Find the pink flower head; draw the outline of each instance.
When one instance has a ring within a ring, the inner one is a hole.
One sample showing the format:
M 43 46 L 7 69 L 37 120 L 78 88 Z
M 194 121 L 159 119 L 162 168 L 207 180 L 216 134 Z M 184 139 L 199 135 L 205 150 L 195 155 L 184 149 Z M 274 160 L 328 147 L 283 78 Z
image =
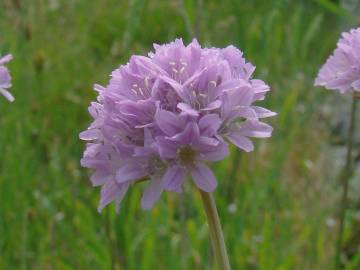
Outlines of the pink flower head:
M 271 136 L 272 128 L 259 120 L 276 114 L 266 109 L 252 104 L 259 100 L 263 100 L 270 89 L 263 81 L 251 78 L 255 67 L 244 59 L 241 51 L 232 46 L 223 49 L 213 48 L 202 48 L 195 39 L 186 47 L 180 38 L 166 45 L 154 45 L 155 51 L 146 56 L 132 56 L 127 64 L 115 70 L 107 87 L 95 86 L 95 90 L 99 93 L 98 101 L 91 104 L 89 111 L 94 120 L 88 129 L 80 134 L 81 139 L 88 141 L 87 148 L 81 161 L 82 166 L 95 169 L 91 179 L 94 186 L 102 186 L 99 211 L 113 200 L 118 206 L 129 187 L 138 182 L 147 180 L 141 203 L 143 208 L 151 208 L 164 190 L 168 191 L 181 192 L 183 184 L 187 176 L 191 176 L 197 187 L 207 192 L 211 192 L 217 187 L 217 182 L 209 164 L 222 160 L 229 154 L 228 143 L 231 142 L 244 151 L 252 151 L 254 147 L 250 137 L 266 138 Z
M 5 66 L 6 63 L 12 60 L 12 55 L 9 54 L 1 58 L 0 59 L 0 94 L 4 96 L 5 98 L 11 102 L 14 101 L 14 97 L 6 90 L 11 87 L 11 78 L 10 74 L 8 70 Z
M 328 58 L 326 62 L 320 70 L 315 82 L 315 86 L 323 86 L 328 89 L 333 90 L 339 90 L 342 94 L 352 89 L 355 91 L 360 91 L 360 28 L 350 30 L 350 32 L 344 32 L 337 44 L 337 47 L 332 55 Z

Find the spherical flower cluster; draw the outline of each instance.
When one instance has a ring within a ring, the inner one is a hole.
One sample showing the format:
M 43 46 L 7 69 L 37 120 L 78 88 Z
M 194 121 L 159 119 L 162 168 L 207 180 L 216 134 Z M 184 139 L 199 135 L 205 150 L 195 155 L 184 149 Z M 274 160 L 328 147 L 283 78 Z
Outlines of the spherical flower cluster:
M 12 60 L 12 55 L 7 55 L 1 58 L 0 59 L 0 94 L 4 96 L 5 98 L 11 102 L 14 101 L 14 97 L 5 89 L 7 89 L 11 87 L 11 77 L 8 70 L 5 66 L 6 63 Z
M 355 91 L 360 91 L 360 28 L 353 29 L 349 32 L 345 32 L 337 43 L 337 47 L 332 55 L 328 59 L 324 65 L 320 70 L 318 76 L 315 81 L 315 85 L 324 87 L 331 90 L 339 90 L 342 94 L 352 89 Z
M 91 104 L 89 111 L 94 120 L 88 129 L 80 134 L 80 138 L 88 143 L 81 162 L 82 166 L 94 169 L 91 181 L 94 186 L 102 186 L 99 210 L 114 200 L 118 206 L 130 186 L 135 183 L 148 180 L 141 201 L 142 208 L 151 208 L 164 190 L 168 191 L 181 192 L 183 183 L 187 176 L 191 176 L 196 186 L 206 192 L 211 192 L 216 188 L 217 182 L 208 164 L 222 160 L 229 154 L 228 141 L 245 151 L 252 151 L 254 147 L 249 137 L 271 137 L 272 127 L 260 121 L 261 118 L 269 117 L 276 114 L 266 109 L 252 104 L 256 101 L 263 100 L 270 88 L 263 81 L 251 78 L 255 68 L 252 64 L 246 62 L 241 51 L 231 45 L 223 49 L 213 48 L 202 48 L 195 39 L 186 47 L 180 38 L 166 45 L 154 45 L 155 51 L 146 56 L 132 56 L 127 64 L 115 70 L 107 87 L 96 85 L 95 89 L 99 94 L 97 102 Z

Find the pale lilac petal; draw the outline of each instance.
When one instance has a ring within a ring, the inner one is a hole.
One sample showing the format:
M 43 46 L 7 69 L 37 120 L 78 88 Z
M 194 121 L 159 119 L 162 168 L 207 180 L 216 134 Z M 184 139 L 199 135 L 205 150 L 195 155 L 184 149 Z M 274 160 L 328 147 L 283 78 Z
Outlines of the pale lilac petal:
M 217 185 L 217 182 L 213 173 L 210 168 L 205 165 L 201 163 L 198 163 L 192 168 L 191 173 L 193 180 L 198 187 L 202 190 L 206 192 L 213 192 Z
M 216 110 L 220 108 L 222 104 L 221 100 L 216 100 L 208 104 L 205 108 L 201 109 L 201 111 L 209 111 Z
M 155 116 L 155 118 L 156 122 L 159 127 L 166 135 L 171 136 L 172 136 L 182 130 L 183 124 L 179 117 L 174 114 L 174 113 L 164 110 L 158 110 Z
M 272 117 L 277 115 L 278 114 L 262 107 L 254 106 L 252 106 L 252 108 L 255 112 L 258 118 L 263 118 Z
M 246 108 L 250 106 L 253 101 L 253 98 L 254 94 L 252 90 L 249 86 L 245 85 L 244 86 L 239 88 L 235 90 L 225 92 L 222 98 L 223 105 L 221 109 L 223 109 L 221 111 L 222 119 L 229 121 L 238 116 L 239 111 L 243 111 L 246 112 Z
M 186 175 L 186 173 L 184 169 L 176 165 L 172 165 L 174 166 L 169 167 L 165 173 L 163 177 L 163 186 L 165 190 L 174 191 L 178 191 L 181 187 Z
M 264 81 L 257 79 L 253 79 L 249 82 L 251 82 L 252 88 L 254 92 L 254 100 L 264 100 L 265 96 L 265 95 L 269 90 L 270 92 L 270 88 Z
M 126 164 L 119 169 L 118 170 L 116 173 L 116 180 L 118 184 L 133 180 L 138 180 L 142 178 L 147 176 L 146 172 L 142 170 L 141 165 L 136 163 L 128 163 L 130 164 Z
M 79 134 L 79 139 L 87 141 L 96 140 L 102 137 L 102 133 L 101 132 L 99 129 L 91 129 L 84 131 Z
M 7 68 L 3 66 L 0 66 L 0 88 L 7 88 L 11 87 L 11 77 Z
M 178 147 L 178 145 L 172 141 L 164 137 L 160 136 L 155 138 L 159 148 L 160 156 L 164 159 L 171 159 L 176 158 Z
M 214 136 L 219 128 L 221 124 L 221 122 L 220 118 L 218 114 L 208 114 L 204 116 L 199 120 L 199 125 L 200 131 L 203 136 Z
M 247 119 L 257 119 L 258 117 L 257 113 L 256 112 L 253 108 L 254 107 L 243 106 L 239 106 L 234 112 L 233 119 L 240 117 Z
M 9 55 L 6 55 L 1 58 L 0 59 L 0 65 L 3 65 L 12 60 L 13 58 L 11 54 L 7 54 Z
M 106 171 L 97 171 L 91 175 L 90 179 L 93 186 L 99 186 L 105 184 L 105 183 L 114 179 L 114 175 L 110 174 Z
M 189 144 L 194 143 L 199 140 L 200 134 L 199 128 L 197 124 L 193 122 L 188 124 L 187 125 L 184 131 L 170 138 L 172 140 L 177 142 L 181 142 L 184 144 Z
M 144 209 L 148 209 L 152 208 L 154 204 L 160 197 L 162 193 L 163 189 L 163 181 L 161 177 L 152 177 L 148 185 L 145 189 L 141 200 L 141 207 Z
M 255 69 L 255 65 L 254 67 L 251 63 L 246 63 L 245 58 L 244 60 L 243 54 L 239 49 L 232 45 L 229 46 L 221 50 L 222 53 L 224 57 L 229 63 L 235 76 L 241 78 L 245 79 L 249 79 L 253 73 Z
M 1 89 L 0 87 L 0 94 L 4 96 L 8 101 L 12 102 L 16 99 L 10 94 L 10 92 L 4 89 Z
M 235 91 L 231 92 L 230 98 L 234 105 L 246 106 L 250 106 L 253 101 L 254 93 L 250 86 L 248 85 L 244 85 Z
M 242 124 L 239 128 L 237 132 L 240 134 L 244 136 L 262 138 L 266 138 L 271 136 L 273 129 L 270 125 L 261 122 L 249 120 Z
M 101 190 L 101 194 L 100 195 L 101 197 L 100 202 L 98 208 L 98 212 L 101 212 L 104 207 L 113 201 L 116 200 L 117 204 L 119 204 L 128 190 L 129 185 L 127 184 L 118 185 L 115 181 L 111 181 L 104 184 Z
M 80 160 L 81 166 L 88 168 L 91 168 L 96 169 L 94 168 L 100 169 L 104 169 L 108 167 L 108 164 L 106 160 L 105 161 L 103 157 L 96 158 L 88 157 L 84 157 Z
M 4 66 L 3 65 L 12 59 L 12 55 L 8 55 L 0 59 L 0 95 L 3 95 L 8 101 L 13 102 L 14 100 L 14 98 L 7 89 L 11 87 L 11 77 L 8 69 Z
M 106 88 L 98 84 L 94 84 L 94 87 L 93 87 L 95 91 L 99 92 L 100 93 L 105 91 L 106 89 Z
M 202 145 L 203 146 L 207 147 L 210 146 L 215 146 L 219 145 L 219 141 L 218 138 L 202 136 L 200 137 L 199 138 L 196 144 L 201 150 Z
M 181 99 L 185 102 L 189 102 L 190 100 L 186 90 L 184 86 L 180 85 L 179 83 L 172 79 L 168 77 L 162 76 L 160 78 L 167 83 L 174 89 Z
M 223 159 L 229 155 L 229 151 L 228 146 L 225 142 L 219 142 L 217 146 L 213 147 L 211 147 L 204 145 L 201 148 L 201 154 L 199 158 L 202 160 L 214 162 L 223 160 Z
M 181 110 L 181 111 L 190 115 L 197 116 L 199 115 L 198 111 L 197 111 L 194 109 L 189 105 L 185 103 L 179 103 L 177 106 L 177 108 Z
M 254 146 L 250 139 L 238 133 L 233 132 L 226 136 L 229 140 L 231 142 L 239 148 L 247 152 L 250 152 L 254 150 Z
M 360 91 L 360 79 L 352 83 L 352 85 L 351 86 L 355 89 L 353 90 Z

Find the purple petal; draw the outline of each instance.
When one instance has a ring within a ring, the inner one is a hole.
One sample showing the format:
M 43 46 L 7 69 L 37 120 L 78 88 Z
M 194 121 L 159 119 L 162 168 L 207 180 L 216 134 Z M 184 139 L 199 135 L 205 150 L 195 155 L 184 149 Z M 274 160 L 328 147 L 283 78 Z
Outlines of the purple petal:
M 144 146 L 149 146 L 153 144 L 154 143 L 154 139 L 149 128 L 144 128 Z
M 156 122 L 159 127 L 166 135 L 171 136 L 175 135 L 177 133 L 182 129 L 183 125 L 183 124 L 181 120 L 178 116 L 171 112 L 164 110 L 158 110 L 155 115 L 155 118 Z
M 0 88 L 7 88 L 11 87 L 11 77 L 7 68 L 3 66 L 0 66 Z
M 100 130 L 98 129 L 89 129 L 84 131 L 79 134 L 79 138 L 82 140 L 89 141 L 96 140 L 102 138 L 102 134 Z
M 222 103 L 220 100 L 216 100 L 208 104 L 205 108 L 201 109 L 201 111 L 210 111 L 218 109 L 221 107 Z
M 150 147 L 135 147 L 134 150 L 134 157 L 148 157 L 154 154 L 154 149 Z
M 184 169 L 183 169 L 176 165 L 175 165 L 168 168 L 163 177 L 163 186 L 165 190 L 174 191 L 178 191 L 182 184 L 185 178 L 186 173 L 185 173 Z
M 118 205 L 120 203 L 127 191 L 129 186 L 128 184 L 118 185 L 115 181 L 111 181 L 109 182 L 108 182 L 102 187 L 100 196 L 101 196 L 100 202 L 98 208 L 98 212 L 101 212 L 103 208 L 114 200 L 116 200 Z
M 250 152 L 254 150 L 254 146 L 250 139 L 238 133 L 233 132 L 226 136 L 229 140 L 231 142 L 239 148 L 247 152 Z
M 351 86 L 355 89 L 353 90 L 360 91 L 360 79 L 352 83 L 352 85 Z
M 181 111 L 190 115 L 197 116 L 199 115 L 198 111 L 197 111 L 194 109 L 189 105 L 185 103 L 179 103 L 177 106 L 177 108 L 181 110 Z
M 94 90 L 100 93 L 105 91 L 106 89 L 106 88 L 98 84 L 94 84 L 93 89 L 94 87 Z
M 215 91 L 218 92 L 218 95 L 213 97 L 216 98 L 220 93 L 224 92 L 233 91 L 240 87 L 239 86 L 243 84 L 243 80 L 235 79 L 232 79 L 225 81 L 220 84 L 220 85 L 216 87 Z
M 158 145 L 159 149 L 160 155 L 163 159 L 171 159 L 176 157 L 178 148 L 178 143 L 177 143 L 166 138 L 162 136 L 158 136 L 160 137 L 156 137 L 156 141 Z
M 141 200 L 141 207 L 144 209 L 148 209 L 152 208 L 154 204 L 160 197 L 163 190 L 162 178 L 160 177 L 152 177 L 149 184 L 148 185 L 145 189 Z
M 12 60 L 13 58 L 11 54 L 7 54 L 9 55 L 6 55 L 1 58 L 0 59 L 0 65 L 3 65 Z
M 191 173 L 193 180 L 197 186 L 201 189 L 206 192 L 211 192 L 216 188 L 217 184 L 217 182 L 213 173 L 210 168 L 205 165 L 201 163 L 198 163 L 192 168 Z
M 137 180 L 147 176 L 146 172 L 142 169 L 140 164 L 134 163 L 130 163 L 121 167 L 116 173 L 116 180 L 118 184 L 133 180 Z
M 263 81 L 258 79 L 253 79 L 249 82 L 251 82 L 252 88 L 254 92 L 254 100 L 264 100 L 266 92 L 270 91 L 270 87 Z
M 234 109 L 234 114 L 232 118 L 233 119 L 240 117 L 242 117 L 248 119 L 257 119 L 258 117 L 258 116 L 255 111 L 252 107 L 244 106 L 245 107 L 239 106 L 239 108 L 237 108 L 237 113 Z
M 237 105 L 246 106 L 250 106 L 253 101 L 253 96 L 254 94 L 252 89 L 247 85 L 244 85 L 241 87 L 236 91 L 232 92 L 231 99 L 231 100 L 235 106 Z
M 219 144 L 219 140 L 217 138 L 201 136 L 197 142 L 196 145 L 201 149 L 202 146 L 207 147 L 212 146 L 210 147 L 218 146 Z
M 273 112 L 262 107 L 254 106 L 252 106 L 252 108 L 255 112 L 258 118 L 265 118 L 275 116 L 278 114 L 274 112 Z
M 218 115 L 219 114 L 208 114 L 204 116 L 199 120 L 199 126 L 201 135 L 206 136 L 214 136 L 219 128 L 221 124 L 221 121 Z
M 8 101 L 12 102 L 16 99 L 10 94 L 10 92 L 4 89 L 0 88 L 0 94 L 4 96 Z
M 245 86 L 235 90 L 226 92 L 224 94 L 222 97 L 222 102 L 223 102 L 221 114 L 223 119 L 230 119 L 236 116 L 240 110 L 249 106 L 250 106 L 253 100 L 253 94 L 254 94 L 251 88 L 246 85 Z
M 187 92 L 184 86 L 183 86 L 174 80 L 168 77 L 164 76 L 160 76 L 160 79 L 169 84 L 175 91 L 178 95 L 183 101 L 188 103 L 190 102 L 189 97 L 189 95 L 187 95 Z
M 105 171 L 97 171 L 91 175 L 90 180 L 93 186 L 99 186 L 104 184 L 108 182 L 109 181 L 114 179 L 114 176 Z
M 270 125 L 257 121 L 252 120 L 248 120 L 240 126 L 237 132 L 242 135 L 244 136 L 251 137 L 263 138 L 270 137 L 273 129 Z
M 198 141 L 200 137 L 200 133 L 199 128 L 197 124 L 193 122 L 189 123 L 188 123 L 184 131 L 170 138 L 171 140 L 182 143 L 183 144 L 189 144 L 194 143 Z
M 206 68 L 203 68 L 199 71 L 198 71 L 188 79 L 185 81 L 183 85 L 186 86 L 188 86 L 196 80 L 200 78 L 198 77 L 202 77 L 201 76 L 206 70 Z
M 153 114 L 155 111 L 155 104 L 151 101 L 139 101 L 135 102 L 130 100 L 128 101 L 123 101 L 119 102 L 119 110 L 122 114 L 131 116 L 135 116 L 137 120 L 139 120 L 143 125 L 145 121 L 148 121 L 153 118 Z
M 83 167 L 87 168 L 104 169 L 108 168 L 108 162 L 104 159 L 101 157 L 97 158 L 87 157 L 83 157 L 80 161 L 82 167 Z
M 202 146 L 200 152 L 201 153 L 200 158 L 202 160 L 214 162 L 223 160 L 223 159 L 229 155 L 229 151 L 228 146 L 225 142 L 220 142 L 222 143 L 218 143 L 218 145 L 214 147 L 206 146 Z
M 103 105 L 100 104 L 96 102 L 92 102 L 88 109 L 89 112 L 91 116 L 95 119 L 101 117 L 101 116 L 100 112 L 103 111 Z

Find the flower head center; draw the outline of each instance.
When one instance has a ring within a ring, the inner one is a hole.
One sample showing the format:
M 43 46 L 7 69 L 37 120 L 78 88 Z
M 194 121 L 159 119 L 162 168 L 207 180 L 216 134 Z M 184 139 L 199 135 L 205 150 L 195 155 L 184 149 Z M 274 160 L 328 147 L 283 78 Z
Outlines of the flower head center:
M 185 166 L 192 165 L 196 162 L 197 156 L 197 152 L 190 146 L 185 146 L 179 149 L 177 154 L 181 164 Z

